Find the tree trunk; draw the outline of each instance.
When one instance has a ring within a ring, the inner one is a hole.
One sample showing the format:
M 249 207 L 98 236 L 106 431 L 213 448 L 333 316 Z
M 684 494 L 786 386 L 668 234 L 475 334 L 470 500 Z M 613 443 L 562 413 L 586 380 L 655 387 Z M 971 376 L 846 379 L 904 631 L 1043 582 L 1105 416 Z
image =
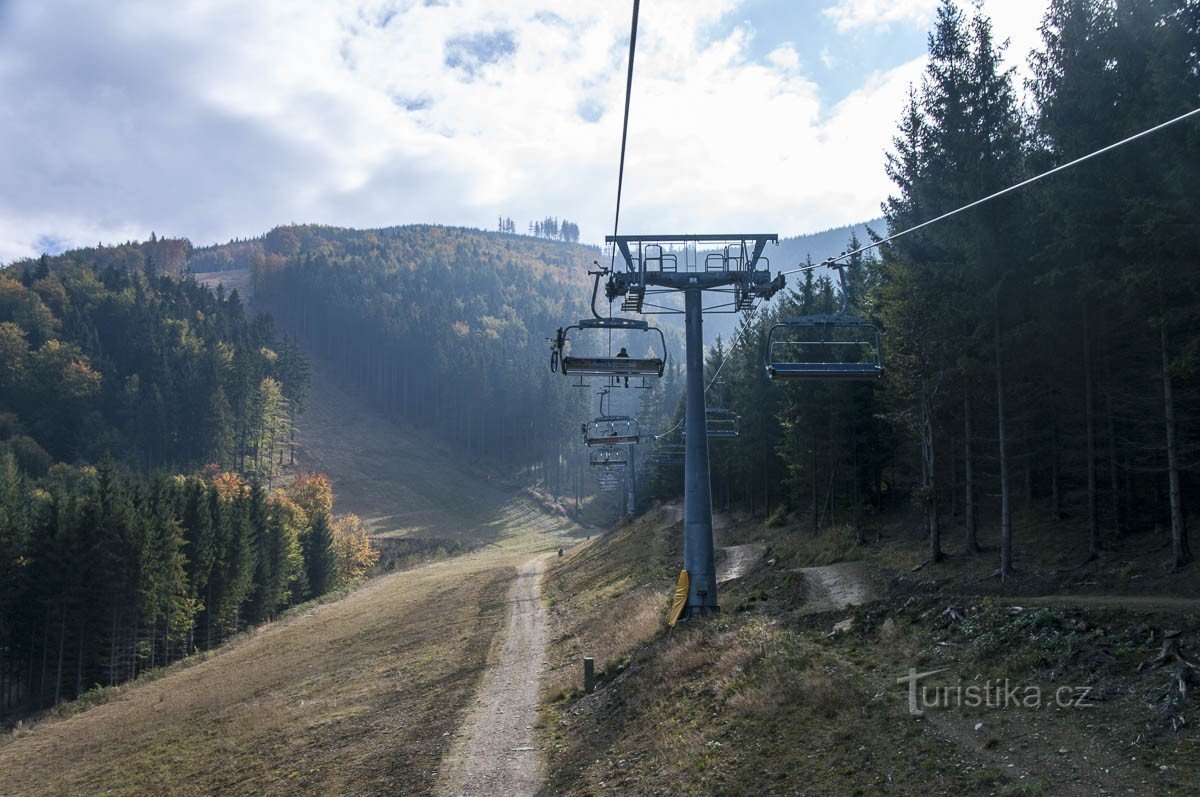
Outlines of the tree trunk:
M 929 560 L 935 563 L 943 560 L 943 553 L 940 546 L 940 521 L 938 513 L 936 484 L 935 455 L 931 399 L 927 384 L 923 380 L 921 388 L 921 407 L 923 484 L 929 536 Z
M 79 641 L 77 657 L 76 690 L 74 695 L 78 698 L 82 693 L 84 650 L 85 626 L 83 618 L 81 618 L 79 628 Z
M 1085 299 L 1083 311 L 1083 354 L 1085 406 L 1086 472 L 1087 500 L 1087 521 L 1089 545 L 1088 560 L 1095 559 L 1101 550 L 1097 509 L 1094 420 L 1095 416 L 1091 350 L 1090 315 L 1088 311 L 1088 303 Z
M 811 481 L 811 512 L 812 532 L 814 536 L 819 532 L 819 505 L 817 479 L 817 459 L 815 441 L 811 450 L 810 483 Z
M 964 512 L 965 534 L 965 549 L 968 554 L 976 554 L 980 552 L 977 535 L 974 472 L 972 446 L 971 405 L 969 396 L 964 396 Z
M 995 321 L 995 367 L 997 399 L 999 462 L 1001 496 L 1001 516 L 1000 520 L 1001 540 L 1000 563 L 999 573 L 1002 582 L 1012 573 L 1012 529 L 1007 444 L 1007 435 L 1004 400 L 1004 385 L 1001 349 L 1001 328 L 998 312 Z
M 1170 374 L 1166 327 L 1163 322 L 1160 326 L 1160 345 L 1161 353 L 1165 428 L 1166 436 L 1173 564 L 1177 568 L 1185 566 L 1193 560 L 1188 541 L 1181 496 L 1178 448 L 1176 438 L 1176 421 L 1172 380 Z
M 112 619 L 110 631 L 109 677 L 109 687 L 115 686 L 117 678 L 117 642 L 118 610 L 114 608 L 112 614 Z
M 1121 513 L 1121 488 L 1118 469 L 1116 427 L 1112 401 L 1112 382 L 1111 371 L 1109 362 L 1111 358 L 1105 356 L 1105 408 L 1108 444 L 1108 468 L 1110 500 L 1110 510 L 1112 514 L 1113 533 L 1119 537 L 1123 532 Z
M 55 690 L 54 705 L 59 705 L 61 698 L 61 694 L 65 640 L 65 636 L 66 616 L 65 607 L 60 607 L 61 614 L 59 640 L 57 662 L 57 669 Z

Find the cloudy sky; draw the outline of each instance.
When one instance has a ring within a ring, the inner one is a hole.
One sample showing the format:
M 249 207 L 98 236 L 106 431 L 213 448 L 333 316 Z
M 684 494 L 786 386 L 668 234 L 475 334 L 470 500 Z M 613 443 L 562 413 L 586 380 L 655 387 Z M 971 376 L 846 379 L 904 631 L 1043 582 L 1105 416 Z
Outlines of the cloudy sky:
M 523 231 L 530 219 L 553 215 L 578 222 L 585 241 L 597 242 L 612 224 L 630 7 L 624 0 L 178 0 L 160 4 L 135 0 L 0 0 L 0 262 L 70 246 L 165 235 L 189 237 L 196 245 L 261 234 L 276 224 L 312 222 L 361 227 L 430 222 L 494 228 L 498 215 L 511 216 Z M 936 0 L 642 0 L 622 229 L 659 232 L 752 229 L 791 235 L 874 217 L 889 187 L 881 165 L 909 83 L 919 79 Z M 1037 27 L 1047 0 L 984 0 L 1000 38 L 1010 38 L 1009 59 L 1018 65 L 1038 42 Z

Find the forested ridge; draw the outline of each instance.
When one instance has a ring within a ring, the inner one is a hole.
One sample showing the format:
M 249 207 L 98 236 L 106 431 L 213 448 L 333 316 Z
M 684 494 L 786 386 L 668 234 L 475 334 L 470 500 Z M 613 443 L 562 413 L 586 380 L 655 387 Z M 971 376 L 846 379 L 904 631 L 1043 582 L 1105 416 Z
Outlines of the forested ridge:
M 376 556 L 357 517 L 333 517 L 331 485 L 320 475 L 304 476 L 272 492 L 266 485 L 290 460 L 292 422 L 306 395 L 307 364 L 293 339 L 278 340 L 269 316 L 249 316 L 236 293 L 213 292 L 186 276 L 184 259 L 163 272 L 159 257 L 190 250 L 186 242 L 156 241 L 82 250 L 14 264 L 0 273 L 0 716 L 27 712 L 73 698 L 94 687 L 116 685 L 150 668 L 217 644 L 239 629 L 272 617 L 281 609 L 359 580 Z
M 928 526 L 930 561 L 942 558 L 945 533 L 954 528 L 954 549 L 979 552 L 978 529 L 999 530 L 1001 575 L 1020 567 L 1012 553 L 1022 522 L 1044 517 L 1086 524 L 1090 542 L 1083 559 L 1137 531 L 1161 534 L 1177 567 L 1193 560 L 1187 537 L 1187 499 L 1198 488 L 1200 365 L 1200 226 L 1200 129 L 1187 122 L 884 246 L 876 256 L 849 262 L 852 308 L 882 328 L 885 377 L 881 382 L 771 385 L 762 369 L 767 328 L 779 319 L 837 310 L 837 286 L 824 276 L 804 278 L 763 312 L 744 318 L 740 345 L 714 347 L 707 358 L 710 375 L 728 357 L 721 375 L 728 387 L 709 391 L 709 404 L 724 401 L 741 415 L 741 438 L 712 445 L 715 501 L 737 503 L 753 511 L 805 518 L 813 528 L 844 524 L 862 535 L 875 509 L 909 500 Z M 988 18 L 943 4 L 929 40 L 930 62 L 901 119 L 887 167 L 897 189 L 883 206 L 889 231 L 902 230 L 1191 109 L 1200 95 L 1200 22 L 1195 5 L 1173 0 L 1112 4 L 1095 0 L 1055 0 L 1044 23 L 1044 47 L 1032 56 L 1031 110 L 1019 106 L 1015 73 L 1003 70 Z M 659 473 L 655 488 L 660 496 L 680 490 L 680 474 L 668 467 Z M 668 400 L 659 428 L 674 426 L 683 410 Z
M 591 280 L 587 273 L 600 250 L 547 240 L 457 228 L 422 225 L 363 231 L 311 226 L 272 230 L 254 272 L 258 301 L 388 415 L 432 430 L 458 445 L 465 454 L 519 467 L 558 463 L 574 440 L 580 417 L 588 411 L 592 392 L 574 389 L 547 368 L 548 339 L 556 328 L 586 317 Z
M 293 339 L 278 340 L 269 316 L 248 317 L 240 299 L 158 271 L 153 255 L 134 258 L 132 271 L 84 251 L 16 263 L 0 274 L 0 436 L 30 476 L 43 477 L 53 463 L 97 462 L 105 453 L 143 468 L 187 469 L 211 463 L 233 470 L 271 475 L 287 448 L 292 414 L 300 406 L 306 387 L 306 365 Z M 150 243 L 97 250 L 154 253 L 159 246 Z

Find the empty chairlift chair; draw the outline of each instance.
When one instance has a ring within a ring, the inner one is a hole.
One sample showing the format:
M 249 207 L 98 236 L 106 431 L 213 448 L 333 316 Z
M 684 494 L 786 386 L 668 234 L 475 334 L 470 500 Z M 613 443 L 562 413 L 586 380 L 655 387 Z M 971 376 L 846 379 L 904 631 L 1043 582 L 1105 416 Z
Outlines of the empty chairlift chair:
M 651 461 L 657 465 L 682 465 L 685 461 L 685 445 L 678 443 L 660 443 L 651 455 Z
M 731 410 L 719 407 L 707 409 L 707 434 L 710 439 L 730 439 L 737 438 L 740 432 L 739 423 L 739 416 Z
M 640 439 L 640 430 L 638 421 L 634 418 L 621 416 L 602 416 L 584 424 L 582 429 L 585 445 L 589 446 L 627 444 L 637 444 Z
M 765 367 L 768 378 L 782 380 L 874 380 L 880 378 L 883 372 L 880 351 L 880 337 L 877 328 L 862 318 L 838 313 L 818 316 L 805 316 L 773 325 L 768 336 Z
M 606 446 L 590 449 L 589 454 L 589 464 L 594 468 L 610 469 L 614 467 L 627 465 L 629 461 L 627 451 L 613 446 Z

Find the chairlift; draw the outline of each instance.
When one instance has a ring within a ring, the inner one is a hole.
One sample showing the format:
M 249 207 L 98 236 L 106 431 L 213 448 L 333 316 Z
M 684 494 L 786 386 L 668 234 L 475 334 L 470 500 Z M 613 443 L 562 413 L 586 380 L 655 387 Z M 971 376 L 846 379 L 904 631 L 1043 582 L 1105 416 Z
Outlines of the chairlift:
M 627 465 L 630 458 L 624 449 L 613 446 L 603 446 L 589 450 L 589 464 L 595 468 L 608 468 Z
M 739 416 L 731 410 L 721 407 L 708 408 L 706 412 L 707 436 L 711 439 L 732 439 L 740 436 Z
M 582 425 L 584 443 L 588 446 L 626 444 L 637 444 L 640 439 L 640 429 L 638 419 L 622 416 L 602 416 Z
M 652 453 L 650 457 L 652 463 L 659 465 L 682 465 L 685 461 L 685 445 L 680 443 L 660 443 Z
M 879 329 L 863 318 L 847 314 L 850 298 L 850 286 L 846 281 L 845 266 L 830 259 L 825 265 L 837 270 L 841 287 L 841 308 L 833 314 L 803 316 L 773 325 L 768 335 L 765 366 L 768 378 L 790 380 L 875 380 L 883 375 Z
M 619 488 L 620 482 L 620 475 L 614 467 L 607 466 L 596 470 L 597 482 L 602 491 L 613 491 Z
M 861 318 L 839 313 L 819 316 L 806 316 L 778 323 L 771 328 L 768 335 L 765 367 L 768 378 L 787 380 L 874 380 L 883 376 L 878 328 Z
M 707 435 L 709 439 L 730 439 L 737 438 L 740 433 L 739 416 L 732 410 L 725 407 L 725 384 L 723 380 L 717 380 L 708 387 L 715 388 L 715 395 L 713 403 L 706 408 L 706 423 Z
M 642 377 L 644 387 L 650 387 L 644 381 L 649 378 L 662 378 L 665 368 L 666 346 L 663 331 L 643 320 L 622 318 L 593 318 L 580 320 L 577 324 L 559 329 L 553 342 L 551 354 L 551 371 L 557 371 L 560 367 L 564 375 L 580 377 L 577 386 L 584 386 L 583 377 L 608 377 L 610 386 L 619 386 L 622 381 L 627 388 L 631 377 Z M 573 331 L 580 331 L 601 330 L 638 331 L 648 334 L 657 334 L 662 357 L 634 357 L 629 355 L 623 346 L 617 354 L 580 356 L 567 353 L 567 346 Z

